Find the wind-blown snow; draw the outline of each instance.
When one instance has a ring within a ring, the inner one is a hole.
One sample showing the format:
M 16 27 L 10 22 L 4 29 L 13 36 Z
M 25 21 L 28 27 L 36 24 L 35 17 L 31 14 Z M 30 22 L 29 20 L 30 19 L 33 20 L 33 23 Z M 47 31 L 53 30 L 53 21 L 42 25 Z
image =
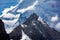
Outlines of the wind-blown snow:
M 46 24 L 45 23 L 41 17 L 40 18 L 39 16 L 38 21 L 42 22 L 42 24 Z
M 31 40 L 24 32 L 22 29 L 22 39 L 20 40 Z
M 1 15 L 0 16 L 1 17 L 7 14 L 8 11 L 13 9 L 14 8 L 16 7 L 12 6 L 9 8 L 7 8 L 2 11 L 3 14 Z
M 15 9 L 13 11 L 14 13 L 15 11 L 18 7 L 23 1 L 24 0 L 20 0 L 18 4 L 14 7 Z
M 19 6 L 23 1 L 24 0 L 20 0 L 16 6 L 11 6 L 10 8 L 7 8 L 2 11 L 3 14 L 1 15 L 0 16 L 1 17 L 7 14 L 9 12 L 7 11 L 13 10 L 13 13 L 18 7 L 17 6 Z M 16 8 L 15 9 L 15 10 L 12 9 Z
M 29 10 L 34 10 L 35 7 L 38 3 L 38 1 L 36 0 L 32 5 L 27 7 L 28 8 L 18 9 L 17 12 L 19 12 L 23 13 Z

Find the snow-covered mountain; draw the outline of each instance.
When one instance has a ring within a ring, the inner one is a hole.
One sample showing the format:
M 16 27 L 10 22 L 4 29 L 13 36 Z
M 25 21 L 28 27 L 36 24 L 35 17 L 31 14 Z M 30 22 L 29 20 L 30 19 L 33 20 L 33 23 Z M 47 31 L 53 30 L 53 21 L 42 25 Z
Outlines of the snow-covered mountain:
M 25 40 L 48 40 L 46 39 L 51 40 L 60 40 L 60 33 L 54 29 L 49 27 L 47 23 L 46 25 L 46 23 L 43 19 L 39 19 L 41 18 L 36 14 L 34 13 L 29 16 L 31 17 L 28 17 L 26 21 L 20 25 L 17 26 L 9 35 L 11 39 L 16 40 L 20 40 L 18 39 Z
M 23 0 L 20 0 L 16 6 L 12 6 L 10 8 L 6 8 L 5 10 L 2 11 L 3 14 L 0 16 L 4 23 L 5 23 L 5 28 L 6 28 L 7 33 L 10 33 L 16 26 L 22 23 L 26 20 L 26 18 L 28 18 L 29 15 L 32 13 L 33 13 L 33 10 L 36 4 L 37 6 L 38 0 L 32 0 L 32 2 L 27 5 L 25 5 L 23 7 L 26 6 L 26 8 L 20 8 L 20 6 L 22 6 L 23 4 L 26 4 L 26 2 L 30 2 L 31 0 L 30 1 L 25 1 L 23 2 Z M 20 5 L 21 4 L 21 5 Z M 20 8 L 20 9 L 19 8 Z
M 2 12 L 4 14 L 0 15 L 0 17 L 3 21 L 5 23 L 5 28 L 6 28 L 7 33 L 9 33 L 12 32 L 13 29 L 16 28 L 16 26 L 17 26 L 22 23 L 33 13 L 35 12 L 36 14 L 40 16 L 40 18 L 44 19 L 47 22 L 47 24 L 49 24 L 51 28 L 51 27 L 56 29 L 57 28 L 57 29 L 60 29 L 59 26 L 55 26 L 58 25 L 60 21 L 59 21 L 60 20 L 59 18 L 58 15 L 60 11 L 59 8 L 60 8 L 59 3 L 60 3 L 60 1 L 56 1 L 56 0 L 49 0 L 47 1 L 47 0 L 20 0 L 18 1 L 18 4 L 15 5 L 15 6 L 10 6 L 10 8 L 6 8 Z M 54 20 L 53 18 L 55 18 Z M 53 20 L 51 21 L 51 20 Z M 57 3 L 57 4 L 56 3 Z M 55 5 L 56 4 L 56 5 Z M 56 16 L 57 15 L 57 16 Z

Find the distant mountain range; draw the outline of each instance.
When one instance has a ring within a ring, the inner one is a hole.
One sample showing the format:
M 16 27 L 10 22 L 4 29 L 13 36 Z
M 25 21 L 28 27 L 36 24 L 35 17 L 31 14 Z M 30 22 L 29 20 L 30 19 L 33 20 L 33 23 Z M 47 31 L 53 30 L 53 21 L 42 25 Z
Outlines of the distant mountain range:
M 54 29 L 49 27 L 49 25 L 43 20 L 41 18 L 39 18 L 39 16 L 37 14 L 34 13 L 32 15 L 31 14 L 29 18 L 26 19 L 26 21 L 22 24 L 15 28 L 11 33 L 9 34 L 11 39 L 18 40 L 20 39 L 22 40 L 23 37 L 24 37 L 25 35 L 21 34 L 24 32 L 28 36 L 28 38 L 30 38 L 30 39 L 28 39 L 27 38 L 25 40 L 60 40 L 60 33 Z M 22 31 L 24 31 L 22 32 Z M 23 37 L 22 37 L 23 36 Z

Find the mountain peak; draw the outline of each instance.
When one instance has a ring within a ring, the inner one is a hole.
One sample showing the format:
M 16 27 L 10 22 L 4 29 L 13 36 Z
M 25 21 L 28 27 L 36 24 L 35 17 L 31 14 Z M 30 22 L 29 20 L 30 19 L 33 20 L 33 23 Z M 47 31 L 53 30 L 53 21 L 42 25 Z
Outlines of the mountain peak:
M 31 14 L 29 18 L 32 19 L 38 19 L 38 15 L 35 13 L 32 14 L 32 16 Z
M 15 38 L 15 37 L 17 38 L 20 37 L 21 38 L 22 37 L 22 33 L 21 30 L 23 30 L 24 33 L 26 34 L 28 37 L 31 38 L 32 40 L 60 40 L 60 37 L 59 37 L 60 34 L 59 34 L 59 32 L 56 31 L 55 29 L 53 29 L 48 26 L 47 26 L 47 24 L 44 25 L 41 21 L 37 20 L 39 16 L 34 13 L 29 18 L 27 18 L 27 20 L 22 24 L 22 26 L 20 25 L 18 27 L 16 27 L 16 29 L 15 29 L 11 32 L 11 34 L 10 34 L 12 37 Z M 13 35 L 14 33 L 15 35 Z M 17 35 L 19 35 L 18 37 Z M 20 33 L 20 34 L 17 33 Z M 27 40 L 27 37 L 26 40 Z M 27 26 L 25 27 L 25 26 Z M 14 36 L 16 36 L 14 37 Z M 23 26 L 23 27 L 22 27 Z M 24 36 L 24 35 L 23 35 Z
M 30 17 L 26 19 L 26 21 L 22 24 L 26 24 L 24 23 L 28 24 L 30 22 L 32 21 L 30 20 L 34 21 L 32 20 L 37 20 L 39 16 L 35 13 L 34 12 L 31 16 L 30 14 Z

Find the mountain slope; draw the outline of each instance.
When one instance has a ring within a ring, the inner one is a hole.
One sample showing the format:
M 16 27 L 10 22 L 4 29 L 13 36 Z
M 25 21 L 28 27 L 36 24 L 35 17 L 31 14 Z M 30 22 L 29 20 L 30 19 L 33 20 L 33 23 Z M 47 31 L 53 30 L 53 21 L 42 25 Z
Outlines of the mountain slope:
M 33 40 L 60 40 L 60 33 L 57 31 L 56 30 L 49 27 L 47 24 L 43 21 L 45 24 L 43 24 L 41 20 L 38 20 L 38 18 L 39 16 L 34 13 L 32 15 L 30 15 L 30 17 L 25 22 L 17 27 L 10 33 L 10 37 L 16 38 L 15 37 L 18 37 L 17 39 L 19 39 L 19 37 L 22 37 L 22 33 L 21 30 L 23 30 L 24 32 L 29 38 Z M 19 35 L 19 36 L 18 36 Z M 14 37 L 15 36 L 15 37 Z
M 6 8 L 4 8 L 4 10 L 2 11 L 2 15 L 0 15 L 1 19 L 3 20 L 4 23 L 5 23 L 5 28 L 7 33 L 10 33 L 15 28 L 15 26 L 18 26 L 14 24 L 18 23 L 19 26 L 19 23 L 22 23 L 24 21 L 24 19 L 27 19 L 24 17 L 23 16 L 25 16 L 28 17 L 30 15 L 30 12 L 27 11 L 31 11 L 31 12 L 34 12 L 37 13 L 39 16 L 42 17 L 48 24 L 51 27 L 57 29 L 58 31 L 60 31 L 59 25 L 57 28 L 56 25 L 59 23 L 60 24 L 59 22 L 60 22 L 59 15 L 60 15 L 60 9 L 59 10 L 60 6 L 59 5 L 60 4 L 60 1 L 58 0 L 57 2 L 56 0 L 18 0 L 18 3 L 17 4 L 12 5 Z M 23 18 L 21 18 L 21 16 L 20 16 L 22 14 L 22 16 Z M 57 15 L 56 19 L 54 19 L 55 17 Z M 53 18 L 53 21 L 50 20 Z M 10 0 L 8 4 L 10 4 Z M 7 4 L 5 6 L 7 6 Z M 5 1 L 3 2 L 4 3 Z M 14 6 L 14 5 L 16 5 Z M 4 7 L 2 6 L 2 7 Z M 7 17 L 7 16 L 9 16 Z M 19 21 L 19 20 L 21 20 Z M 54 21 L 54 20 L 56 20 Z M 58 21 L 56 22 L 56 21 Z M 11 24 L 11 23 L 13 23 Z M 17 0 L 16 0 L 17 1 Z M 57 3 L 57 4 L 56 3 Z M 14 25 L 15 25 L 15 26 Z

